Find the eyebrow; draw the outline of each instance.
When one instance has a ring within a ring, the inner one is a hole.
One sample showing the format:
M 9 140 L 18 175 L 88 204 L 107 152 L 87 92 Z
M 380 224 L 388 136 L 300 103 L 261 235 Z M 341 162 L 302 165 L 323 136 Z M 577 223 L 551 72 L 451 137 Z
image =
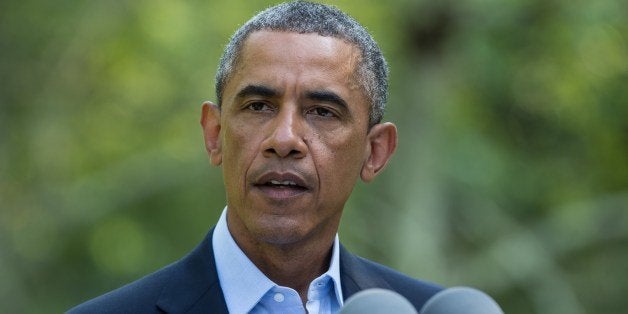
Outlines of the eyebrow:
M 317 90 L 315 91 L 308 91 L 305 95 L 307 99 L 323 102 L 333 103 L 345 109 L 349 108 L 345 100 L 337 94 L 331 91 L 325 90 Z M 252 96 L 275 97 L 279 95 L 279 91 L 270 87 L 262 85 L 255 85 L 251 84 L 246 86 L 237 93 L 236 98 L 244 98 Z
M 260 85 L 248 85 L 242 89 L 237 93 L 237 97 L 239 98 L 243 98 L 251 96 L 276 97 L 279 94 L 278 91 L 272 88 L 266 86 Z
M 306 93 L 306 98 L 313 100 L 324 102 L 332 103 L 337 105 L 345 109 L 349 108 L 346 102 L 342 97 L 331 91 L 321 90 L 323 91 L 311 91 Z

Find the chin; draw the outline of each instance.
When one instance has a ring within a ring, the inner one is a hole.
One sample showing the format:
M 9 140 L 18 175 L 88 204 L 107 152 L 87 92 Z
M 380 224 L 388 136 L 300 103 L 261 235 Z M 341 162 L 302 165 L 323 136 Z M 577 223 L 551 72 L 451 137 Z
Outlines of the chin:
M 303 228 L 303 224 L 293 221 L 286 221 L 283 219 L 274 218 L 272 222 L 265 224 L 258 225 L 257 239 L 261 241 L 272 244 L 281 245 L 286 245 L 299 242 L 300 241 L 307 237 L 307 231 Z

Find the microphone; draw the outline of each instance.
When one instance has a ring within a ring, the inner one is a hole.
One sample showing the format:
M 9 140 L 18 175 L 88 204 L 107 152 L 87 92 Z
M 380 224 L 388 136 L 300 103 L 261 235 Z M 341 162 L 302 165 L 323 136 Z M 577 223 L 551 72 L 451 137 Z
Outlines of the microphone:
M 502 310 L 496 302 L 492 298 L 482 291 L 468 287 L 452 287 L 444 290 L 436 294 L 428 300 L 421 310 L 420 314 L 450 314 L 454 313 L 459 314 L 503 314 Z
M 388 290 L 376 288 L 361 291 L 351 296 L 344 304 L 339 313 L 342 314 L 385 314 L 393 313 L 398 314 L 417 314 L 417 312 L 412 304 L 406 299 L 398 293 Z

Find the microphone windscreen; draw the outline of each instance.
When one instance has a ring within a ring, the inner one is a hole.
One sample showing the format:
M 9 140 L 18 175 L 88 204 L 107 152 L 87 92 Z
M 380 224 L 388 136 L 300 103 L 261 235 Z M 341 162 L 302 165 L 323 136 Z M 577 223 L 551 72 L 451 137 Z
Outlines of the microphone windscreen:
M 452 287 L 444 290 L 434 295 L 422 308 L 420 314 L 449 314 L 453 313 L 460 314 L 503 314 L 502 310 L 496 302 L 492 298 L 482 291 L 473 288 L 465 287 Z
M 391 313 L 402 314 L 417 314 L 417 312 L 410 302 L 398 293 L 388 290 L 376 288 L 361 291 L 350 297 L 344 304 L 340 311 L 341 314 L 355 314 L 359 313 L 364 314 L 387 314 Z

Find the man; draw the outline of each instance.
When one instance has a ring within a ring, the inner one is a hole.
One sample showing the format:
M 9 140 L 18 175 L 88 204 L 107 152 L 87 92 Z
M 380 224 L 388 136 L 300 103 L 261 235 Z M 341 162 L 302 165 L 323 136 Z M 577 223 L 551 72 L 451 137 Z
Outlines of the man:
M 234 34 L 222 57 L 216 78 L 217 105 L 206 101 L 202 107 L 201 123 L 210 160 L 213 165 L 222 166 L 228 204 L 216 226 L 196 249 L 182 260 L 126 286 L 78 306 L 70 311 L 78 313 L 111 312 L 144 313 L 163 312 L 246 313 L 333 313 L 338 311 L 344 300 L 360 290 L 377 287 L 396 291 L 408 298 L 418 310 L 428 298 L 442 289 L 438 286 L 421 282 L 347 252 L 338 242 L 337 232 L 343 208 L 358 178 L 369 183 L 383 169 L 396 148 L 397 132 L 394 124 L 381 122 L 387 95 L 387 67 L 379 47 L 362 26 L 336 8 L 307 2 L 291 2 L 267 9 L 251 19 Z

